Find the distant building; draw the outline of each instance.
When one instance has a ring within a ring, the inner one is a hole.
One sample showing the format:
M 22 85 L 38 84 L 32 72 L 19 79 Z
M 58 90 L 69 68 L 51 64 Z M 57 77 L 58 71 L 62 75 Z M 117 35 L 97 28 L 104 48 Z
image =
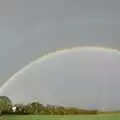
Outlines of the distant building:
M 15 106 L 13 107 L 12 108 L 13 112 L 16 112 L 16 106 Z

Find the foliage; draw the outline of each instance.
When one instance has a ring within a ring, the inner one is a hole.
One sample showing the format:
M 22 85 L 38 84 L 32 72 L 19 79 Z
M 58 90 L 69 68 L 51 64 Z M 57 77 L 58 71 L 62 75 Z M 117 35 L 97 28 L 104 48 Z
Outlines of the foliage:
M 39 114 L 54 115 L 72 115 L 87 114 L 97 114 L 97 110 L 87 110 L 75 108 L 68 108 L 60 106 L 48 105 L 44 106 L 38 102 L 34 102 L 30 103 L 26 105 L 18 104 L 13 106 L 16 106 L 16 109 L 15 114 L 31 114 L 35 115 L 33 114 L 39 115 Z
M 4 96 L 0 96 L 0 113 L 3 114 L 9 112 L 13 111 L 12 110 L 12 103 L 10 99 L 8 97 Z
M 44 105 L 43 105 L 38 102 L 34 102 L 26 104 L 27 105 L 21 104 L 16 104 L 12 106 L 12 102 L 11 101 L 8 97 L 2 96 L 0 98 L 0 108 L 1 114 L 29 114 L 33 115 L 31 114 L 35 115 L 33 114 L 37 115 L 41 114 L 41 115 L 45 114 L 46 115 L 72 115 L 87 114 L 96 114 L 99 112 L 96 110 L 88 110 L 76 108 L 65 107 L 61 106 L 49 105 L 50 104 Z M 12 111 L 12 107 L 16 108 L 15 111 Z
M 27 104 L 25 107 L 25 111 L 29 114 L 39 114 L 44 110 L 44 106 L 38 102 L 34 102 Z
M 26 110 L 26 106 L 22 104 L 15 104 L 14 106 L 16 109 L 14 113 L 17 114 L 26 114 L 27 113 Z

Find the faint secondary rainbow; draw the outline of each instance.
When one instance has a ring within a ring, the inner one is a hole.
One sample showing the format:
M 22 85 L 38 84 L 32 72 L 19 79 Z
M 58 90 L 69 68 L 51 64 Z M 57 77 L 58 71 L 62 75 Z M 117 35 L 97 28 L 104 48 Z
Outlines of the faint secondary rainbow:
M 103 52 L 111 52 L 116 54 L 120 54 L 120 51 L 116 49 L 109 48 L 97 47 L 89 47 L 85 46 L 87 47 L 78 47 L 68 48 L 60 50 L 57 50 L 57 51 L 46 54 L 45 54 L 41 57 L 31 62 L 27 65 L 14 74 L 13 74 L 11 78 L 7 80 L 8 81 L 4 83 L 0 89 L 0 94 L 4 91 L 4 87 L 5 89 L 9 83 L 15 81 L 13 80 L 17 80 L 15 79 L 20 75 L 21 75 L 26 71 L 33 66 L 38 63 L 40 63 L 48 59 L 48 58 L 56 56 L 61 54 L 65 54 L 71 52 L 76 52 L 85 50 L 89 51 L 87 50 L 91 51 L 90 50 L 97 52 L 95 51 L 100 52 L 98 51 Z

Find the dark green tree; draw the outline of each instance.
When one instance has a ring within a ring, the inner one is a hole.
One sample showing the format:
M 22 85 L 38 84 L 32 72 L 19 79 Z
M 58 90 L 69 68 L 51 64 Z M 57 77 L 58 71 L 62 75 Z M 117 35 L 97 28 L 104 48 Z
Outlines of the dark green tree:
M 7 113 L 12 111 L 12 103 L 10 99 L 8 97 L 4 96 L 0 96 L 0 113 L 3 114 Z
M 44 112 L 44 106 L 38 102 L 34 102 L 27 104 L 25 107 L 25 111 L 29 114 L 43 114 Z
M 26 114 L 27 113 L 26 106 L 22 104 L 15 104 L 14 107 L 16 107 L 15 113 L 18 114 Z

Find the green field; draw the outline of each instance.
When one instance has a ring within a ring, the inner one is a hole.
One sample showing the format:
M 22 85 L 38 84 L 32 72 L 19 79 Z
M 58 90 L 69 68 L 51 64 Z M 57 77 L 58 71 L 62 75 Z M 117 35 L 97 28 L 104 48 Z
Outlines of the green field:
M 29 115 L 23 116 L 24 115 L 19 116 L 21 115 L 16 115 L 2 116 L 1 115 L 0 120 L 120 120 L 120 114 L 106 114 L 102 115 L 85 115 L 71 116 L 48 116 L 38 115 L 40 116 L 36 115 Z

